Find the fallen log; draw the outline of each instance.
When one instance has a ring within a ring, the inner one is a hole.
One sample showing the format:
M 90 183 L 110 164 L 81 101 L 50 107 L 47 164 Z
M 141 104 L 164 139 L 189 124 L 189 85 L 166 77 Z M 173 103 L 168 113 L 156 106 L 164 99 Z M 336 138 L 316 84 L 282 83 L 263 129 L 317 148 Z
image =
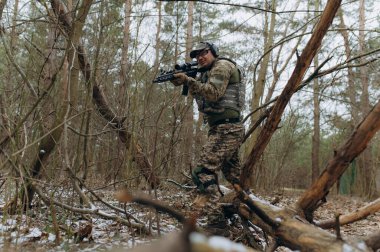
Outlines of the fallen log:
M 310 251 L 335 251 L 372 251 L 372 249 L 366 245 L 365 241 L 346 241 L 339 239 L 334 235 L 309 223 L 304 219 L 298 216 L 296 210 L 289 208 L 281 208 L 274 206 L 267 202 L 246 193 L 242 189 L 235 185 L 235 188 L 238 193 L 238 197 L 242 202 L 238 207 L 238 211 L 240 215 L 253 223 L 263 229 L 265 233 L 275 238 L 278 246 L 285 246 L 293 250 Z M 257 210 L 265 214 L 265 218 L 263 219 L 257 214 Z
M 370 215 L 380 211 L 380 198 L 376 200 L 363 207 L 352 213 L 347 214 L 339 216 L 339 225 L 344 225 L 352 223 L 365 218 Z M 333 228 L 336 224 L 336 223 L 335 219 L 330 219 L 322 221 L 321 221 L 314 223 L 319 227 L 320 227 L 324 229 Z
M 380 249 L 380 232 L 378 232 L 374 234 L 369 236 L 365 239 L 365 243 L 366 243 L 368 247 L 370 247 L 375 251 L 379 251 Z

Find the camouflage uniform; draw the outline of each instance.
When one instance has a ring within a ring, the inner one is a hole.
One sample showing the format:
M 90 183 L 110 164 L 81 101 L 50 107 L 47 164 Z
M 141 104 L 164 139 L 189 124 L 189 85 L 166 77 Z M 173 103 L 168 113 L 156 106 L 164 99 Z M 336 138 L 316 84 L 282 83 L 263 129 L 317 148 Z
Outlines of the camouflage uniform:
M 240 170 L 241 166 L 238 154 L 238 150 L 244 135 L 244 128 L 240 120 L 240 111 L 236 108 L 236 104 L 230 107 L 227 105 L 229 101 L 227 101 L 222 104 L 220 102 L 225 96 L 232 79 L 241 78 L 235 64 L 227 60 L 217 58 L 209 69 L 201 74 L 197 79 L 189 78 L 187 82 L 190 92 L 195 98 L 197 102 L 199 111 L 203 113 L 210 127 L 208 134 L 208 140 L 202 149 L 202 153 L 192 174 L 193 179 L 200 191 L 209 197 L 205 205 L 199 205 L 203 213 L 208 215 L 208 224 L 212 225 L 216 222 L 222 228 L 226 221 L 221 208 L 217 206 L 220 196 L 217 189 L 217 171 L 221 170 L 228 181 L 232 184 L 239 183 Z M 231 99 L 238 99 L 238 96 Z
M 218 170 L 222 171 L 228 181 L 233 184 L 239 183 L 240 169 L 240 162 L 238 156 L 238 149 L 241 143 L 244 133 L 244 126 L 239 122 L 240 112 L 233 109 L 225 108 L 221 108 L 217 103 L 225 94 L 227 87 L 230 83 L 231 77 L 237 70 L 234 64 L 230 61 L 217 59 L 208 71 L 204 72 L 197 80 L 189 78 L 188 84 L 191 94 L 196 98 L 200 112 L 203 112 L 210 126 L 208 138 L 208 142 L 203 146 L 202 153 L 197 165 L 197 170 L 194 175 L 200 180 L 195 183 L 203 185 L 204 189 L 211 185 L 216 183 L 215 179 L 215 175 Z

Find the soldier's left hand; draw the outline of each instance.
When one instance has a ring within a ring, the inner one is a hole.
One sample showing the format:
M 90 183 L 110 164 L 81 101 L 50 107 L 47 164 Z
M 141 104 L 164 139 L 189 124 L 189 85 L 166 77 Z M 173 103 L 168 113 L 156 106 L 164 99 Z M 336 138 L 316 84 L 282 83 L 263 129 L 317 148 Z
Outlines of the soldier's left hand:
M 173 83 L 175 86 L 179 86 L 187 83 L 188 79 L 188 76 L 186 74 L 182 73 L 178 73 L 174 74 L 174 79 L 169 82 Z

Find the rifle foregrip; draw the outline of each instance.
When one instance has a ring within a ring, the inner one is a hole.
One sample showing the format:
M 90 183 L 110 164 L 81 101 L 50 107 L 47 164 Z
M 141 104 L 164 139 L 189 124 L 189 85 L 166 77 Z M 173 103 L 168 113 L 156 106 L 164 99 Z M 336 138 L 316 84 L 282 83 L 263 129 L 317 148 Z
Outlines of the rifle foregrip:
M 161 75 L 154 79 L 153 82 L 154 83 L 160 83 L 172 80 L 174 79 L 174 74 L 164 74 L 166 75 Z
M 189 89 L 188 85 L 186 85 L 184 84 L 182 88 L 182 95 L 187 96 L 188 94 L 188 89 Z

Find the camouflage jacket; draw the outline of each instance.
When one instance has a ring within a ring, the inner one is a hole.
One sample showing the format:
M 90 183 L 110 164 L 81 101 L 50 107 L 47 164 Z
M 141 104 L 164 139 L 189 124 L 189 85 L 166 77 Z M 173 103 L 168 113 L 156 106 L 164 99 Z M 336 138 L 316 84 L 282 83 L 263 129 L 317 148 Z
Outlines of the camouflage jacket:
M 196 99 L 199 111 L 206 114 L 209 121 L 212 120 L 230 118 L 238 118 L 244 104 L 245 89 L 241 82 L 242 82 L 241 72 L 232 61 L 222 58 L 217 58 L 209 70 L 204 72 L 198 77 L 196 79 L 188 78 L 190 79 L 188 83 L 190 92 Z

